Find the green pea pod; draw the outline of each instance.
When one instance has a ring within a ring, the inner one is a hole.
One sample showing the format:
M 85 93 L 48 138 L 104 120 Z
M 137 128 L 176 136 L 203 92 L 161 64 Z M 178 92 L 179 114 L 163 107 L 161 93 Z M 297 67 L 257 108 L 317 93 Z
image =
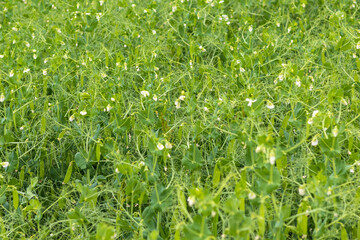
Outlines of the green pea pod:
M 45 171 L 44 162 L 42 159 L 40 162 L 40 178 L 43 179 L 45 175 Z
M 259 211 L 259 215 L 258 222 L 259 232 L 260 236 L 262 236 L 263 237 L 265 233 L 266 226 L 265 217 L 265 204 L 263 203 L 261 203 Z
M 19 178 L 20 180 L 20 186 L 23 186 L 24 178 L 25 174 L 24 165 L 21 169 Z
M 72 171 L 72 162 L 70 162 L 64 179 L 63 184 L 67 184 L 69 181 L 71 177 Z
M 101 150 L 100 148 L 101 146 L 99 142 L 96 146 L 96 158 L 99 163 L 101 153 L 100 149 Z
M 19 205 L 19 198 L 18 191 L 15 189 L 13 189 L 13 205 L 15 209 L 17 209 Z
M 308 205 L 306 201 L 302 201 L 299 207 L 298 212 L 297 223 L 297 227 L 298 231 L 301 236 L 306 235 L 307 235 L 307 231 L 308 231 L 307 227 L 308 223 L 308 218 L 306 212 Z
M 348 240 L 349 238 L 346 230 L 344 226 L 342 226 L 341 229 L 341 240 Z

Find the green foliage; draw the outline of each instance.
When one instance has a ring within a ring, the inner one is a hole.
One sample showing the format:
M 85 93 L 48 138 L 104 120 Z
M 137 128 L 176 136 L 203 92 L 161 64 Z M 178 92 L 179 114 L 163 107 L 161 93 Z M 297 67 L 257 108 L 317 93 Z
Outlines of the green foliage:
M 69 1 L 7 0 L 0 3 L 0 239 L 298 239 L 360 239 L 360 190 L 359 186 L 360 146 L 360 83 L 359 79 L 360 57 L 359 3 L 352 0 L 271 0 L 161 0 L 143 1 L 137 0 Z

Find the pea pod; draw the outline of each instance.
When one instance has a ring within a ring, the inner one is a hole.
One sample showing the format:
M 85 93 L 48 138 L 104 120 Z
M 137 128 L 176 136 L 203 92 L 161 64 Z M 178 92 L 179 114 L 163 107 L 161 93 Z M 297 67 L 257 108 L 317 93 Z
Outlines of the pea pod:
M 19 198 L 18 191 L 15 189 L 14 188 L 12 193 L 13 195 L 13 205 L 15 209 L 17 209 L 19 205 Z
M 69 181 L 71 177 L 72 171 L 73 165 L 72 167 L 72 162 L 70 162 L 64 179 L 63 184 L 67 184 Z

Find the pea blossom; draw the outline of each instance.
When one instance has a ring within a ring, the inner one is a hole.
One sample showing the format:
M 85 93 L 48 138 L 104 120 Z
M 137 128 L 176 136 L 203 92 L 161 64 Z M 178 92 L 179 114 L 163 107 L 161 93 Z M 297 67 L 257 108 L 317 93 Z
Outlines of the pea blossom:
M 274 107 L 274 104 L 269 101 L 268 102 L 266 106 L 268 109 L 274 109 L 275 105 Z
M 187 200 L 188 202 L 188 204 L 191 208 L 195 203 L 195 197 L 189 196 Z
M 148 91 L 144 90 L 140 92 L 144 97 L 146 97 L 150 96 L 150 93 Z
M 247 97 L 245 101 L 249 102 L 248 103 L 248 106 L 251 107 L 253 103 L 257 101 L 257 99 L 253 100 L 248 98 Z
M 248 197 L 251 201 L 252 200 L 256 198 L 256 194 L 252 192 L 251 191 L 248 195 Z
M 1 162 L 0 164 L 2 167 L 7 168 L 9 166 L 9 162 Z
M 157 147 L 160 151 L 164 149 L 164 145 L 159 142 L 157 145 Z

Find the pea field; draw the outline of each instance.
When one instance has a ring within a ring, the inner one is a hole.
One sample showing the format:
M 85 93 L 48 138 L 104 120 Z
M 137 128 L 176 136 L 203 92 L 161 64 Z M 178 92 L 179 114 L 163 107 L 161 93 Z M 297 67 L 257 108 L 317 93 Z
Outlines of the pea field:
M 26 239 L 39 240 L 71 239 L 110 240 L 114 239 L 181 240 L 340 239 L 360 239 L 360 2 L 352 0 L 84 0 L 2 0 L 0 4 L 0 240 Z

